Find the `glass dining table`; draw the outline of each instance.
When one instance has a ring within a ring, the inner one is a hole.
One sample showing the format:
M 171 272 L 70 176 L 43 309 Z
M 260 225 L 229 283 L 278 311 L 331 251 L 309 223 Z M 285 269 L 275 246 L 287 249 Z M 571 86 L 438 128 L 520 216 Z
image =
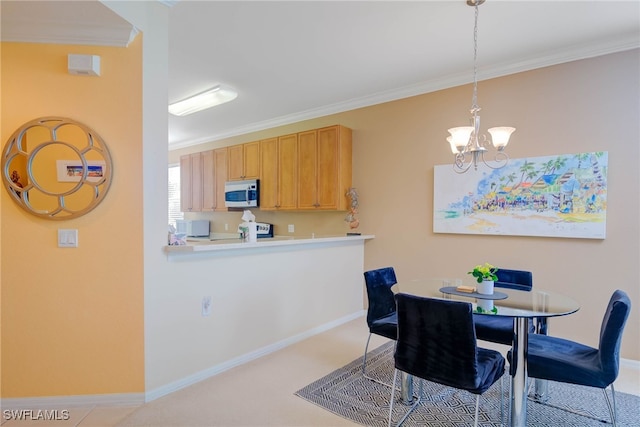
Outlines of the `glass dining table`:
M 512 390 L 510 404 L 510 426 L 526 427 L 527 414 L 527 347 L 529 330 L 528 325 L 528 319 L 535 319 L 543 324 L 547 318 L 569 315 L 579 310 L 580 306 L 578 302 L 572 298 L 556 292 L 534 288 L 530 291 L 525 291 L 502 288 L 495 288 L 494 295 L 488 296 L 471 292 L 462 292 L 457 290 L 458 286 L 473 287 L 475 282 L 471 280 L 463 281 L 459 279 L 418 279 L 398 283 L 396 291 L 420 296 L 464 301 L 472 303 L 474 312 L 481 315 L 508 317 L 513 319 L 514 325 L 514 340 L 512 344 L 511 379 Z M 401 393 L 402 399 L 412 400 L 412 378 L 407 374 L 402 375 Z

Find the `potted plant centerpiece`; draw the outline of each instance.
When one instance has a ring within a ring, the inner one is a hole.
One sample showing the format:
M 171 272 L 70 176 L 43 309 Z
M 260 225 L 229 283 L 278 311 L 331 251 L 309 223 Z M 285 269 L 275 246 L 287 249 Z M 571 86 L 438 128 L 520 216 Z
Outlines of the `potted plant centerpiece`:
M 498 270 L 498 268 L 488 263 L 483 264 L 485 265 L 476 265 L 473 270 L 467 273 L 475 277 L 478 283 L 477 290 L 478 293 L 488 295 L 492 295 L 494 291 L 494 282 L 498 280 L 496 273 Z

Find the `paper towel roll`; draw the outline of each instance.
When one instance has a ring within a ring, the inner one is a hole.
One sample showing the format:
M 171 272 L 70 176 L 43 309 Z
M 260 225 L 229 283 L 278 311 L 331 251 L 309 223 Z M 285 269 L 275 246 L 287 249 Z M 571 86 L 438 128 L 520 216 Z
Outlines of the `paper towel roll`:
M 249 242 L 257 242 L 257 223 L 255 222 L 250 222 L 248 223 L 249 229 Z

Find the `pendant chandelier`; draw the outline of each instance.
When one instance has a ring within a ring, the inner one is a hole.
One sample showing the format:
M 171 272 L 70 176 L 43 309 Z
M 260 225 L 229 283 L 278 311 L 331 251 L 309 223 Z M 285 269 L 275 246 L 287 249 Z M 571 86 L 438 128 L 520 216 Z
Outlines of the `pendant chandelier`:
M 469 170 L 472 164 L 476 171 L 480 160 L 491 169 L 499 169 L 508 163 L 509 157 L 504 151 L 509 141 L 510 136 L 516 129 L 512 127 L 494 127 L 487 130 L 491 136 L 491 142 L 485 135 L 480 133 L 480 118 L 478 114 L 481 109 L 477 104 L 477 41 L 478 19 L 478 7 L 486 0 L 467 0 L 467 5 L 475 7 L 474 49 L 473 88 L 472 105 L 470 110 L 472 126 L 457 127 L 448 129 L 450 136 L 446 138 L 450 145 L 454 158 L 453 169 L 458 173 L 463 173 Z M 490 150 L 491 144 L 496 151 L 492 164 L 487 162 L 484 155 Z

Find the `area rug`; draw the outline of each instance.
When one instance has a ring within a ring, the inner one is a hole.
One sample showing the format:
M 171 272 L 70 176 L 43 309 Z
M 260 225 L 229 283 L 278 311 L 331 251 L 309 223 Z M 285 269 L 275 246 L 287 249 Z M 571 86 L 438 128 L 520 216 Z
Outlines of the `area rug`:
M 390 388 L 362 377 L 362 357 L 295 392 L 296 395 L 340 416 L 365 426 L 386 426 L 389 409 Z M 527 408 L 528 413 L 527 426 L 604 426 L 597 418 L 609 419 L 609 412 L 601 389 L 549 382 L 549 404 L 561 407 L 569 407 L 583 415 L 577 415 L 529 400 Z M 456 389 L 424 381 L 424 399 L 402 426 L 440 426 L 445 427 L 474 425 L 475 395 Z M 367 357 L 367 374 L 390 385 L 393 378 L 393 342 L 389 342 L 370 352 Z M 501 426 L 500 381 L 481 396 L 478 424 L 484 426 Z M 640 397 L 616 391 L 616 400 L 618 416 L 618 426 L 640 427 Z M 400 420 L 409 407 L 397 402 L 394 406 L 393 420 Z M 509 376 L 504 375 L 504 395 L 505 421 L 508 407 Z M 414 384 L 414 393 L 418 392 L 418 385 Z M 396 391 L 396 400 L 400 394 Z

